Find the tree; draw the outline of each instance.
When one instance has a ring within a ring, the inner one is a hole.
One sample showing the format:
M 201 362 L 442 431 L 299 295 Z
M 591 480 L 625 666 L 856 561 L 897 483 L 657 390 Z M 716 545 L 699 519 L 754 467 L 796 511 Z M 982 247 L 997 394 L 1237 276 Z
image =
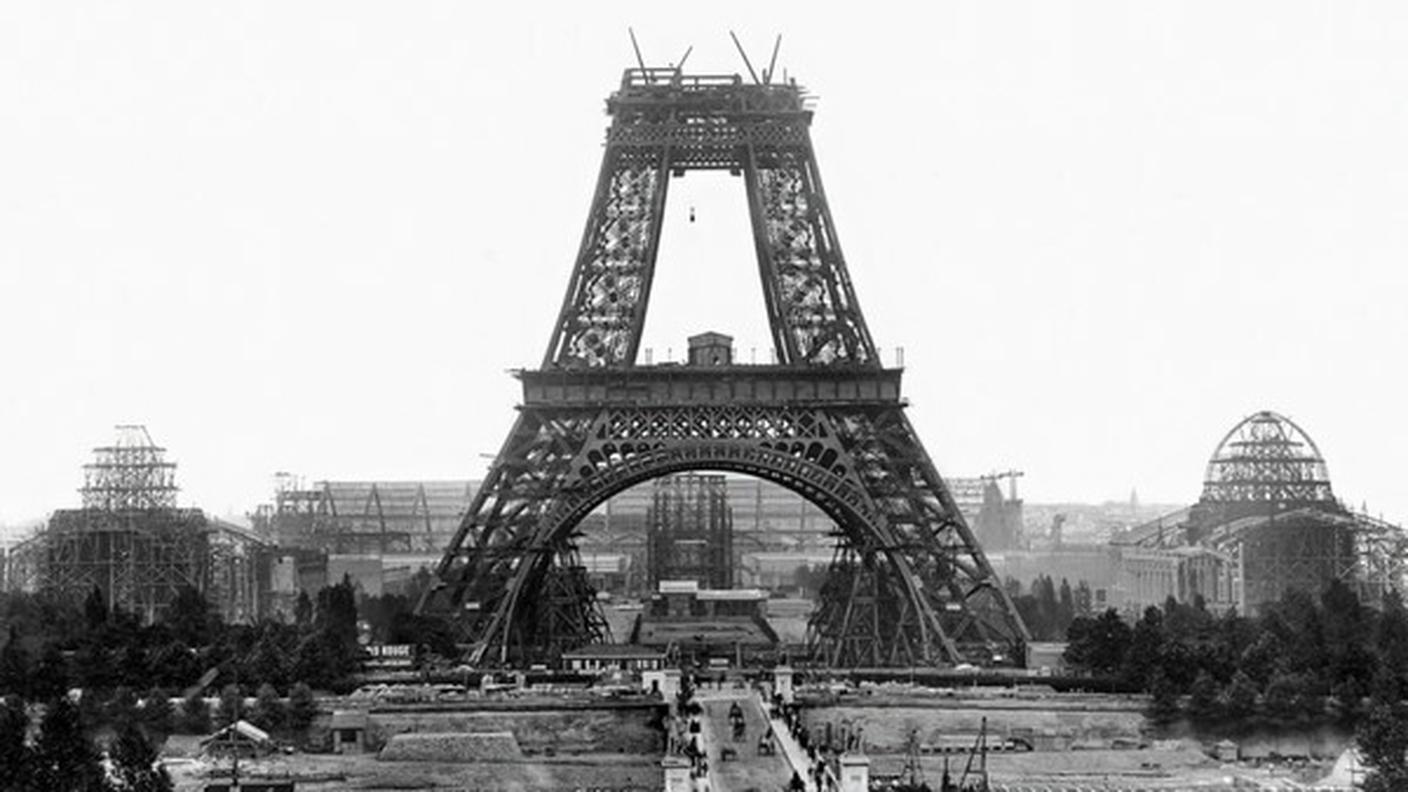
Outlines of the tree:
M 125 724 L 136 723 L 138 702 L 134 691 L 126 686 L 119 686 L 114 690 L 105 707 L 105 714 L 108 721 L 116 726 L 120 727 Z
M 1056 589 L 1052 580 L 1049 576 L 1042 575 L 1037 578 L 1032 587 L 1032 593 L 1036 601 L 1037 624 L 1032 630 L 1034 634 L 1046 640 L 1054 640 L 1065 631 L 1061 628 L 1069 626 L 1060 624 L 1060 610 L 1057 598 Z
M 47 643 L 42 650 L 29 685 L 31 695 L 35 701 L 48 702 L 67 693 L 69 686 L 69 677 L 64 657 L 55 643 Z
M 1215 719 L 1220 715 L 1219 706 L 1219 689 L 1216 681 L 1208 672 L 1204 671 L 1199 673 L 1191 687 L 1188 708 L 1190 717 L 1197 721 L 1209 721 Z
M 395 644 L 410 644 L 424 648 L 445 658 L 454 658 L 458 653 L 454 630 L 447 619 L 442 615 L 420 615 L 412 613 L 407 613 L 400 616 L 393 625 L 388 636 L 388 642 Z
M 243 718 L 242 705 L 243 693 L 238 685 L 231 683 L 222 688 L 220 692 L 216 716 L 216 723 L 222 727 Z
M 194 650 L 178 640 L 174 639 L 156 645 L 146 653 L 146 683 L 179 688 L 184 688 L 199 679 L 202 670 L 200 661 Z
M 1399 592 L 1392 588 L 1383 598 L 1382 611 L 1375 625 L 1374 644 L 1381 668 L 1390 669 L 1396 678 L 1401 690 L 1404 679 L 1404 675 L 1408 673 L 1408 611 Z
M 1408 716 L 1400 705 L 1376 703 L 1358 727 L 1356 737 L 1364 764 L 1372 770 L 1362 783 L 1362 789 L 1371 792 L 1394 792 L 1408 788 L 1408 760 L 1404 759 L 1408 752 Z
M 295 622 L 300 627 L 307 627 L 311 625 L 313 618 L 313 604 L 306 591 L 300 590 L 295 606 Z
M 29 778 L 33 763 L 30 749 L 25 742 L 29 721 L 24 702 L 16 696 L 6 696 L 0 703 L 0 768 L 4 768 L 5 778 L 0 783 L 0 787 L 9 790 L 24 790 L 32 788 Z
M 283 727 L 286 719 L 285 709 L 276 689 L 270 684 L 266 682 L 258 687 L 251 720 L 256 726 L 269 731 L 277 730 Z
M 316 714 L 316 703 L 311 688 L 306 684 L 301 682 L 292 686 L 290 691 L 287 718 L 289 727 L 294 730 L 301 731 L 310 726 Z
M 31 659 L 21 644 L 19 628 L 12 623 L 8 632 L 8 639 L 3 649 L 0 649 L 0 695 L 11 694 L 23 696 L 29 694 L 29 679 L 31 671 Z
M 112 662 L 112 652 L 95 638 L 84 642 L 74 653 L 74 666 L 77 684 L 87 690 L 106 690 L 112 687 L 116 678 L 115 669 Z
M 1151 699 L 1149 709 L 1149 717 L 1156 725 L 1166 725 L 1176 719 L 1179 711 L 1177 692 L 1162 669 L 1156 669 L 1152 675 L 1150 683 L 1150 689 Z
M 322 689 L 329 687 L 334 679 L 330 661 L 324 650 L 325 644 L 321 634 L 315 633 L 304 638 L 295 649 L 292 678 L 300 682 Z
M 357 613 L 355 590 L 349 576 L 344 575 L 342 582 L 322 589 L 318 592 L 317 611 L 317 625 L 320 630 L 332 636 L 340 642 L 355 643 L 357 636 Z
M 1289 721 L 1305 715 L 1314 715 L 1319 713 L 1323 707 L 1321 697 L 1316 693 L 1314 683 L 1305 675 L 1280 672 L 1274 676 L 1268 684 L 1265 691 L 1265 703 L 1268 716 L 1285 721 Z
M 261 636 L 251 652 L 244 662 L 241 675 L 249 679 L 280 686 L 287 682 L 289 661 L 273 630 L 266 630 Z
M 181 712 L 180 725 L 183 732 L 190 734 L 207 734 L 211 728 L 211 715 L 209 706 L 205 699 L 201 690 L 195 690 L 183 699 L 181 706 Z
M 1273 629 L 1263 629 L 1250 646 L 1241 653 L 1237 667 L 1260 685 L 1266 685 L 1275 674 L 1286 669 L 1287 657 L 1281 637 Z
M 1331 687 L 1350 682 L 1359 688 L 1367 687 L 1374 674 L 1377 659 L 1371 651 L 1373 613 L 1361 604 L 1356 593 L 1342 581 L 1335 580 L 1326 588 L 1321 600 L 1324 613 L 1325 659 L 1326 665 L 1320 678 Z
M 165 624 L 169 627 L 176 638 L 190 647 L 202 646 L 208 644 L 212 633 L 219 621 L 205 596 L 192 586 L 182 586 L 173 599 L 165 617 Z
M 1145 610 L 1140 621 L 1135 624 L 1131 634 L 1129 648 L 1126 654 L 1122 675 L 1126 680 L 1142 689 L 1148 690 L 1153 672 L 1163 667 L 1163 648 L 1165 640 L 1165 631 L 1163 613 L 1156 607 L 1151 606 Z
M 106 625 L 110 614 L 106 600 L 100 587 L 94 585 L 84 601 L 83 606 L 84 619 L 89 632 L 96 632 Z
M 1258 694 L 1256 683 L 1244 672 L 1238 671 L 1233 676 L 1220 698 L 1223 711 L 1231 719 L 1242 719 L 1250 716 L 1255 710 Z
M 1003 579 L 1003 589 L 1007 592 L 1009 597 L 1014 600 L 1022 596 L 1023 589 L 1020 581 L 1009 575 Z
M 170 792 L 174 789 L 172 781 L 164 768 L 157 764 L 158 753 L 135 723 L 128 723 L 120 728 L 110 750 L 109 755 L 118 789 L 124 792 Z
M 1082 579 L 1078 583 L 1073 592 L 1074 615 L 1077 617 L 1083 617 L 1090 616 L 1093 611 L 1093 594 L 1090 585 L 1086 580 Z
M 1130 647 L 1131 631 L 1112 607 L 1095 619 L 1076 619 L 1068 631 L 1068 646 L 1064 656 L 1072 666 L 1096 673 L 1110 674 L 1122 667 Z
M 1293 588 L 1288 590 L 1274 607 L 1287 634 L 1282 635 L 1285 654 L 1285 669 L 1295 673 L 1321 674 L 1328 664 L 1329 657 L 1325 634 L 1322 610 L 1315 598 L 1302 590 Z
M 142 722 L 150 733 L 163 735 L 168 734 L 172 731 L 174 715 L 174 709 L 166 692 L 160 688 L 154 687 L 147 692 L 143 700 L 140 714 Z
M 1056 628 L 1055 633 L 1063 636 L 1076 615 L 1076 606 L 1072 589 L 1067 579 L 1063 577 L 1058 592 Z
M 77 707 L 65 697 L 60 697 L 51 704 L 40 726 L 40 732 L 33 751 L 34 778 L 39 789 L 72 792 L 103 792 L 105 786 L 103 772 L 98 752 L 83 731 Z

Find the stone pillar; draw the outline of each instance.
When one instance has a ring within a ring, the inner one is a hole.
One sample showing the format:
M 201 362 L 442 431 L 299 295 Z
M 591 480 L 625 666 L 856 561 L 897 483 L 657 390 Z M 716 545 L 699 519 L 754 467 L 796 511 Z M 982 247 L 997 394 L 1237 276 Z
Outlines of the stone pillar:
M 793 679 L 794 673 L 792 667 L 785 665 L 780 665 L 773 668 L 774 684 L 774 692 L 779 695 L 784 703 L 790 704 L 794 702 Z
M 868 792 L 868 778 L 870 761 L 867 756 L 847 753 L 840 757 L 841 774 L 840 783 L 840 792 Z
M 664 792 L 692 792 L 693 785 L 690 776 L 690 766 L 689 762 L 679 757 L 669 756 L 662 760 L 662 766 L 664 770 Z
M 656 689 L 666 703 L 672 703 L 680 690 L 680 671 L 676 669 L 652 669 L 641 672 L 641 690 L 648 693 Z
M 664 669 L 660 689 L 662 695 L 667 702 L 673 702 L 680 692 L 681 686 L 681 671 L 678 669 Z

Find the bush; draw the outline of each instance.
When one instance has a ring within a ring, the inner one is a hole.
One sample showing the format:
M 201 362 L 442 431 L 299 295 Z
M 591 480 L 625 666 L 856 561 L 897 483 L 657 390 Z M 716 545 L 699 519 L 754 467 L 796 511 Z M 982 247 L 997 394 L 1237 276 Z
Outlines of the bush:
M 1254 712 L 1256 706 L 1258 694 L 1255 682 L 1245 673 L 1238 671 L 1224 690 L 1220 698 L 1221 709 L 1228 718 L 1237 719 L 1248 717 Z
M 1151 699 L 1149 709 L 1149 717 L 1156 725 L 1166 725 L 1177 718 L 1179 710 L 1177 693 L 1167 675 L 1163 673 L 1162 669 L 1156 669 L 1152 677 L 1150 685 Z
M 84 733 L 79 709 L 64 696 L 52 702 L 40 726 L 40 733 L 34 747 L 33 756 L 34 777 L 38 789 L 83 792 L 103 792 L 105 786 L 99 753 Z
M 222 727 L 245 717 L 247 713 L 243 713 L 243 694 L 239 686 L 232 683 L 223 687 L 220 693 L 216 715 L 216 724 Z
M 195 690 L 182 701 L 180 723 L 181 730 L 188 734 L 208 734 L 211 730 L 211 717 L 210 708 L 203 695 L 203 691 Z
M 263 683 L 258 689 L 255 702 L 251 716 L 251 722 L 260 728 L 270 731 L 281 729 L 285 725 L 286 715 L 285 708 L 275 688 L 270 683 Z
M 168 734 L 172 731 L 174 714 L 174 709 L 165 691 L 159 688 L 152 688 L 144 698 L 140 714 L 142 722 L 150 731 L 160 734 Z
M 140 729 L 132 722 L 121 727 L 109 751 L 113 774 L 117 783 L 115 788 L 135 792 L 172 792 L 173 784 L 165 768 L 156 764 L 158 753 Z
M 1217 719 L 1221 714 L 1219 704 L 1219 688 L 1215 679 L 1204 670 L 1197 677 L 1191 685 L 1188 709 L 1190 717 L 1197 721 L 1205 722 Z
M 136 722 L 137 712 L 138 701 L 132 689 L 126 686 L 119 686 L 114 690 L 105 707 L 105 715 L 108 722 L 118 727 Z
M 307 729 L 311 724 L 316 714 L 316 703 L 311 688 L 302 682 L 294 685 L 290 691 L 287 715 L 287 720 L 289 728 L 300 731 Z

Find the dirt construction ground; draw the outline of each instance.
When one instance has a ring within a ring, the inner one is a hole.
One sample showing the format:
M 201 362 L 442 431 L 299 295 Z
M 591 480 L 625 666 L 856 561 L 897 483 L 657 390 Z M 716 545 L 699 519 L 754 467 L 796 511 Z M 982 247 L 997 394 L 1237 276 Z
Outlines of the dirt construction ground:
M 658 758 L 622 755 L 600 755 L 576 757 L 538 757 L 522 762 L 487 762 L 468 764 L 421 762 L 381 762 L 373 756 L 346 756 L 311 754 L 301 754 L 241 763 L 241 777 L 250 780 L 294 778 L 299 792 L 331 792 L 341 790 L 389 791 L 396 790 L 567 790 L 598 787 L 660 789 L 664 782 Z M 213 779 L 210 773 L 228 770 L 229 762 L 213 763 L 201 761 L 169 764 L 177 792 L 197 792 Z

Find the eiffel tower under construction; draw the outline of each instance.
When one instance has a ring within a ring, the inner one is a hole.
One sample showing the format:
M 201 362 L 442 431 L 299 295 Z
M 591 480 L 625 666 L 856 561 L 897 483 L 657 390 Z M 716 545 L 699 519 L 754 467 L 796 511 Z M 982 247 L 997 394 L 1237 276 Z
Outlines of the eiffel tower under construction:
M 839 526 L 838 548 L 807 631 L 811 659 L 837 668 L 1019 662 L 1028 632 L 905 414 L 900 369 L 883 367 L 856 298 L 826 198 L 809 132 L 814 113 L 797 81 L 774 81 L 771 66 L 760 76 L 688 74 L 680 67 L 648 68 L 642 63 L 627 70 L 606 105 L 611 120 L 591 209 L 562 305 L 540 368 L 518 372 L 524 398 L 511 430 L 437 569 L 437 583 L 421 602 L 421 610 L 450 614 L 471 647 L 470 663 L 508 666 L 554 661 L 562 652 L 609 637 L 578 557 L 573 535 L 582 519 L 606 499 L 636 484 L 687 470 L 742 473 L 779 483 L 815 503 Z M 671 179 L 696 170 L 722 170 L 742 178 L 776 362 L 766 365 L 738 364 L 727 350 L 680 365 L 642 365 L 637 362 Z

